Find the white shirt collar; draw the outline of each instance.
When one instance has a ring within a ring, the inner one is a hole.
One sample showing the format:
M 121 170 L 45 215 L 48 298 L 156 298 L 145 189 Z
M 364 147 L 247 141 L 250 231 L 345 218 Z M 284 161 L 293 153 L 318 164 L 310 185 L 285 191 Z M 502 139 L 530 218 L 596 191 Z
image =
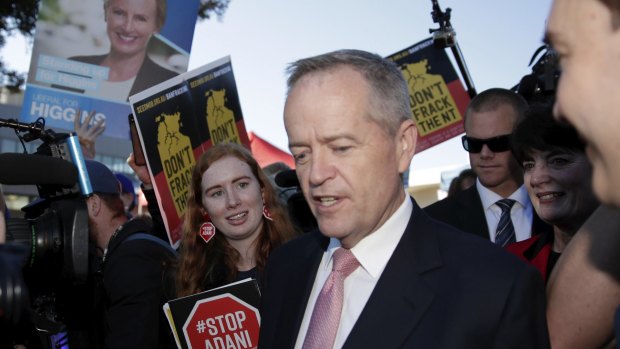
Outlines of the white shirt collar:
M 358 242 L 351 250 L 364 269 L 374 278 L 378 278 L 381 274 L 402 236 L 409 222 L 413 209 L 413 205 L 411 199 L 407 193 L 404 200 L 399 207 L 389 219 L 379 228 L 374 232 L 368 235 Z M 334 251 L 342 245 L 337 238 L 330 238 L 330 242 L 327 249 L 327 263 L 324 265 L 331 268 L 331 261 Z
M 476 181 L 476 186 L 479 193 L 482 204 L 485 210 L 489 209 L 499 200 L 504 198 L 489 189 L 485 187 L 481 184 L 479 178 Z M 530 205 L 529 197 L 524 185 L 521 185 L 516 191 L 511 194 L 508 198 L 514 200 L 523 207 L 526 207 Z

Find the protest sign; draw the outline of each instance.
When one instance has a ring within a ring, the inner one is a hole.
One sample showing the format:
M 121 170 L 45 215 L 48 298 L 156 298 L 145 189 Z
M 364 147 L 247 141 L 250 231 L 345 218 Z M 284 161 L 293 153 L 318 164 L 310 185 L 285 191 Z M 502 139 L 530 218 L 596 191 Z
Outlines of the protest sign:
M 400 66 L 408 85 L 410 97 L 410 105 L 419 135 L 418 142 L 416 148 L 416 153 L 431 147 L 458 135 L 464 132 L 463 123 L 463 116 L 470 99 L 444 49 L 434 47 L 432 37 L 387 57 Z
M 161 213 L 172 245 L 177 248 L 181 235 L 181 223 L 186 204 L 192 170 L 201 154 L 214 144 L 225 142 L 234 142 L 245 145 L 249 150 L 249 142 L 244 123 L 230 58 L 225 57 L 216 61 L 178 76 L 130 97 L 130 101 L 133 111 L 139 136 L 146 158 Z
M 257 282 L 253 279 L 247 279 L 239 282 L 230 284 L 211 290 L 173 300 L 164 305 L 164 311 L 167 317 L 179 348 L 188 349 L 244 349 L 257 347 L 260 327 L 260 315 L 258 309 L 260 298 L 260 294 Z

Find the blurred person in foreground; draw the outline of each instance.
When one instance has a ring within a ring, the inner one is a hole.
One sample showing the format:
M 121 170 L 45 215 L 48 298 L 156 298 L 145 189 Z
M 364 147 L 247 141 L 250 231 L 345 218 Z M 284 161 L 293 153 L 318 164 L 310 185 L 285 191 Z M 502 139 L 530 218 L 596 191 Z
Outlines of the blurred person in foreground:
M 286 244 L 272 253 L 267 267 L 261 314 L 260 348 L 388 348 L 409 347 L 432 348 L 548 348 L 548 341 L 544 314 L 545 302 L 542 281 L 536 270 L 498 247 L 432 219 L 407 195 L 402 182 L 402 173 L 408 169 L 415 151 L 417 133 L 409 103 L 408 89 L 400 70 L 395 64 L 375 54 L 356 50 L 341 50 L 297 61 L 289 66 L 288 91 L 284 112 L 284 121 L 302 190 L 320 228 Z
M 614 332 L 613 321 L 615 311 L 615 337 L 620 336 L 620 211 L 620 151 L 620 117 L 618 105 L 620 99 L 619 72 L 617 68 L 620 58 L 620 0 L 554 0 L 546 28 L 546 41 L 552 45 L 559 57 L 562 73 L 559 83 L 554 113 L 557 118 L 570 122 L 586 141 L 586 153 L 593 166 L 593 188 L 600 201 L 608 206 L 599 208 L 576 235 L 559 261 L 548 285 L 549 305 L 548 317 L 553 344 L 559 348 L 599 347 L 610 342 Z
M 577 231 L 592 214 L 599 205 L 591 186 L 592 169 L 585 153 L 585 145 L 572 126 L 557 123 L 553 118 L 551 108 L 540 105 L 529 109 L 524 120 L 518 125 L 513 134 L 512 141 L 513 153 L 524 169 L 524 183 L 534 208 L 541 219 L 552 226 L 553 230 L 536 235 L 529 239 L 508 245 L 507 249 L 535 266 L 546 281 L 561 254 Z
M 587 141 L 586 152 L 593 165 L 593 186 L 596 193 L 603 203 L 620 207 L 620 121 L 620 110 L 618 106 L 620 95 L 620 87 L 617 83 L 620 73 L 617 66 L 620 61 L 620 2 L 616 0 L 554 0 L 547 28 L 547 38 L 559 55 L 562 72 L 559 83 L 555 108 L 556 116 L 571 123 Z

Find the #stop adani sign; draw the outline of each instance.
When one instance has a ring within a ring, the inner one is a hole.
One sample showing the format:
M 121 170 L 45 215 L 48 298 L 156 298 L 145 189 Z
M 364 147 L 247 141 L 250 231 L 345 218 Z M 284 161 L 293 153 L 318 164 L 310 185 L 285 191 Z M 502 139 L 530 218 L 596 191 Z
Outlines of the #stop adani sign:
M 258 344 L 260 321 L 260 315 L 257 309 L 231 294 L 227 293 L 196 302 L 188 318 L 183 327 L 183 331 L 189 348 L 194 349 L 227 349 L 256 348 Z

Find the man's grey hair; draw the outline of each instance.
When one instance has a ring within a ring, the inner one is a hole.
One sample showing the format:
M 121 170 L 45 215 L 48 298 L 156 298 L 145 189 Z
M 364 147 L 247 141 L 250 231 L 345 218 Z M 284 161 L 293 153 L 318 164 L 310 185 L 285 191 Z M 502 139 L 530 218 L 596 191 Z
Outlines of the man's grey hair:
M 370 89 L 370 99 L 369 103 L 370 109 L 368 117 L 372 121 L 376 123 L 390 135 L 394 136 L 400 126 L 404 121 L 413 119 L 409 101 L 409 93 L 407 84 L 399 67 L 393 62 L 375 54 L 359 50 L 339 50 L 332 52 L 299 60 L 290 64 L 287 68 L 288 77 L 287 84 L 288 89 L 287 96 L 291 91 L 297 82 L 305 76 L 317 73 L 321 73 L 340 68 L 344 66 L 349 67 L 361 74 L 367 82 Z

